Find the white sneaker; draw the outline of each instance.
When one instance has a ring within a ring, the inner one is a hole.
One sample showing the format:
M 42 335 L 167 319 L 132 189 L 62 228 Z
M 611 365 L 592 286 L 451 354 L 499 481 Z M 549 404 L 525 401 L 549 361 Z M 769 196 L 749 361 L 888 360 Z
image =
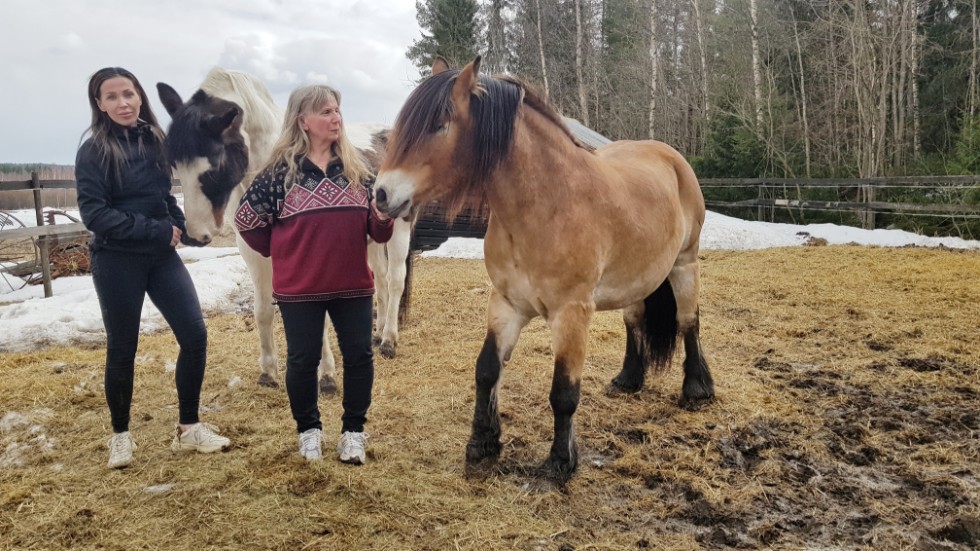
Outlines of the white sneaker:
M 363 432 L 343 432 L 337 447 L 340 461 L 345 463 L 361 465 L 365 463 L 365 444 L 369 436 Z
M 305 431 L 299 434 L 299 452 L 307 461 L 320 461 L 322 457 L 321 443 L 322 433 L 322 429 L 313 428 Z
M 108 441 L 109 454 L 108 467 L 114 469 L 122 468 L 131 465 L 133 458 L 133 450 L 137 447 L 134 442 L 129 431 L 119 433 L 115 433 Z
M 203 453 L 211 453 L 225 448 L 230 445 L 230 440 L 217 434 L 218 430 L 216 426 L 206 423 L 196 423 L 189 428 L 186 432 L 182 432 L 179 424 L 176 428 L 176 433 L 171 445 L 172 451 L 197 451 Z

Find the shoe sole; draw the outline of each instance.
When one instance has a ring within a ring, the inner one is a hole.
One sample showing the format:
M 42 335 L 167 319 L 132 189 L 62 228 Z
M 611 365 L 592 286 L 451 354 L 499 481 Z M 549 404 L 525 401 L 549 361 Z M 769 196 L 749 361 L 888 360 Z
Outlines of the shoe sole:
M 207 447 L 197 446 L 188 446 L 181 445 L 177 446 L 171 446 L 172 451 L 177 452 L 181 452 L 196 451 L 200 453 L 212 453 L 223 449 L 227 446 L 211 446 Z

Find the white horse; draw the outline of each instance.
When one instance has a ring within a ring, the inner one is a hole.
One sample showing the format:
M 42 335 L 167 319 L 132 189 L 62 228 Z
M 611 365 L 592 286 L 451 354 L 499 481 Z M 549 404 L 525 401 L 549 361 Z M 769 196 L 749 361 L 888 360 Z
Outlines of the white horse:
M 283 112 L 275 103 L 264 84 L 248 74 L 216 67 L 209 72 L 199 90 L 185 103 L 173 88 L 163 83 L 157 83 L 160 99 L 172 118 L 167 138 L 168 154 L 183 189 L 187 234 L 204 245 L 228 231 L 240 200 L 251 180 L 267 161 L 282 126 Z M 411 237 L 412 219 L 408 217 L 396 220 L 393 238 L 385 246 L 369 243 L 369 262 L 375 274 L 379 311 L 375 335 L 385 356 L 394 357 L 398 327 L 398 308 L 405 285 L 406 265 Z M 277 351 L 272 329 L 274 314 L 272 294 L 272 262 L 253 250 L 236 234 L 238 247 L 249 271 L 254 287 L 254 313 L 260 339 L 260 375 L 257 383 L 264 386 L 277 386 Z M 325 332 L 323 355 L 318 369 L 320 393 L 333 395 L 336 391 L 336 367 L 328 336 Z M 383 136 L 371 136 L 369 129 L 344 126 L 357 147 L 366 149 L 366 155 L 375 168 L 383 156 L 383 150 L 367 149 L 372 145 L 383 147 Z

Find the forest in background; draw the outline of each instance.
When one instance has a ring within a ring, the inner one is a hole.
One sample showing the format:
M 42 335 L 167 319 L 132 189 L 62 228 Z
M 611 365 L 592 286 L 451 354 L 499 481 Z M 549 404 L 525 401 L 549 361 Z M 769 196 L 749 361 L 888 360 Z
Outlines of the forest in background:
M 484 72 L 513 74 L 534 85 L 563 115 L 573 117 L 612 139 L 657 139 L 673 145 L 688 158 L 701 178 L 854 178 L 920 175 L 980 175 L 980 0 L 418 0 L 416 13 L 423 33 L 406 54 L 426 76 L 437 53 L 459 68 L 481 53 Z M 894 190 L 874 201 L 934 202 L 980 204 L 980 189 L 963 187 L 936 191 Z M 897 226 L 931 233 L 965 227 L 979 230 L 977 217 L 952 220 L 907 218 Z M 805 199 L 868 201 L 863 188 L 804 191 Z M 784 213 L 783 218 L 852 223 L 846 213 Z M 746 190 L 711 191 L 716 200 L 733 200 Z
M 614 139 L 657 139 L 672 144 L 693 161 L 702 177 L 863 177 L 922 174 L 974 174 L 980 172 L 980 39 L 979 0 L 419 0 L 416 7 L 423 34 L 406 54 L 426 74 L 436 53 L 460 67 L 481 53 L 486 72 L 510 72 L 536 85 L 561 112 Z

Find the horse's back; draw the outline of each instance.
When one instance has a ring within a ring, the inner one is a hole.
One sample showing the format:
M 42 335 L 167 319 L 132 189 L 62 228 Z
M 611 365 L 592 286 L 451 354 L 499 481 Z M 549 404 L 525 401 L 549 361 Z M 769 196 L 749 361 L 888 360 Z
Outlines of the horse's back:
M 696 175 L 687 160 L 675 149 L 666 143 L 654 140 L 632 141 L 615 141 L 596 150 L 595 155 L 606 169 L 617 176 L 614 180 L 627 187 L 635 199 L 657 204 L 657 211 L 673 217 L 676 229 L 681 234 L 680 253 L 686 257 L 696 255 L 705 216 L 704 200 Z M 658 210 L 668 204 L 672 207 L 666 211 Z
M 276 103 L 264 83 L 246 72 L 229 70 L 216 66 L 209 72 L 201 86 L 202 90 L 212 95 L 237 104 L 243 111 L 243 129 L 250 141 L 250 154 L 262 165 L 281 129 L 284 112 Z

